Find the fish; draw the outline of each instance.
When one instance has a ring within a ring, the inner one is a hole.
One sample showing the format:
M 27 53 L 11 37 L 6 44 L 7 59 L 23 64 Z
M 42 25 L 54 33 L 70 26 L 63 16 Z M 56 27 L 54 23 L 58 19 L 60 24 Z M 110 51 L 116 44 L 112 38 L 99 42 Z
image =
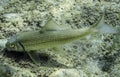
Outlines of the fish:
M 86 27 L 81 29 L 73 29 L 66 27 L 64 28 L 65 25 L 59 25 L 52 20 L 52 19 L 47 22 L 45 26 L 44 26 L 42 30 L 37 30 L 24 32 L 20 32 L 15 35 L 14 35 L 7 39 L 7 40 L 8 41 L 4 40 L 4 46 L 2 42 L 1 40 L 0 42 L 0 47 L 3 47 L 9 50 L 9 51 L 13 51 L 22 52 L 26 51 L 34 62 L 36 63 L 35 59 L 33 59 L 33 54 L 30 54 L 31 51 L 34 51 L 43 49 L 47 49 L 54 48 L 56 49 L 63 45 L 69 43 L 82 39 L 89 35 L 99 33 L 116 33 L 116 29 L 115 29 L 111 26 L 110 25 L 106 25 L 104 21 L 104 16 L 101 16 L 99 20 L 100 21 L 96 21 L 98 22 L 94 24 L 90 27 Z M 61 54 L 65 54 L 64 53 L 63 51 L 58 51 L 56 50 L 55 53 Z M 106 30 L 107 28 L 107 32 Z
M 94 29 L 90 28 L 78 29 L 58 29 L 58 23 L 57 25 L 54 21 L 53 23 L 53 20 L 50 20 L 45 26 L 42 30 L 38 30 L 32 31 L 22 32 L 18 33 L 7 39 L 7 43 L 5 45 L 6 48 L 11 51 L 23 52 L 24 51 L 30 52 L 31 51 L 43 49 L 49 49 L 47 48 L 57 47 L 65 44 L 68 43 L 78 40 L 81 38 L 90 34 L 93 33 Z M 49 27 L 46 27 L 47 26 Z M 50 27 L 51 26 L 53 27 Z

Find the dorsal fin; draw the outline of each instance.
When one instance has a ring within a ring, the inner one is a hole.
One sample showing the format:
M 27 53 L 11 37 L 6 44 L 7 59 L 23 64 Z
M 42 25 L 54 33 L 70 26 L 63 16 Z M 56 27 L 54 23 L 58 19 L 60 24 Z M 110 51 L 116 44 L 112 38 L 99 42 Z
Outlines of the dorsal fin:
M 64 30 L 70 28 L 64 24 L 60 25 L 56 23 L 53 19 L 52 19 L 48 20 L 48 21 L 43 28 L 43 30 L 51 31 L 52 30 Z
M 48 21 L 43 28 L 46 30 L 61 30 L 60 25 L 59 25 L 56 23 L 51 19 L 49 20 Z

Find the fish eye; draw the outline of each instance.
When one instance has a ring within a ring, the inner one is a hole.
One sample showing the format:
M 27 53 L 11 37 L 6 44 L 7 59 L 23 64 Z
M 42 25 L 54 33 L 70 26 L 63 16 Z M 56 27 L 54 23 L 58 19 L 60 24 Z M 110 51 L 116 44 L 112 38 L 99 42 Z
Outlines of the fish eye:
M 10 48 L 14 48 L 16 46 L 14 44 L 10 44 Z

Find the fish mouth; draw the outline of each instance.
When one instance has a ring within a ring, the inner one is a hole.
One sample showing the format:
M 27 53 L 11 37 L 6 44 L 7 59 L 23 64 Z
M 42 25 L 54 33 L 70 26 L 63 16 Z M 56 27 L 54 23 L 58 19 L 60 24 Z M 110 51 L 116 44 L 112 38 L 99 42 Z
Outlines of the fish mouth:
M 0 39 L 0 49 L 1 49 L 4 48 L 2 49 L 6 48 L 7 39 Z

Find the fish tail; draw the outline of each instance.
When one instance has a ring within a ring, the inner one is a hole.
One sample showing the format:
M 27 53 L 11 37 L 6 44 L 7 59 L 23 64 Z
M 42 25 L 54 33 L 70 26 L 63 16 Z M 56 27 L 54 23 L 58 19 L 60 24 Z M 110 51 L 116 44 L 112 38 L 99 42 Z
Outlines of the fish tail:
M 117 33 L 117 29 L 115 28 L 111 25 L 106 24 L 104 21 L 104 14 L 103 14 L 100 19 L 92 28 L 95 28 L 95 32 L 97 32 L 101 34 L 111 34 L 109 33 L 113 34 Z

